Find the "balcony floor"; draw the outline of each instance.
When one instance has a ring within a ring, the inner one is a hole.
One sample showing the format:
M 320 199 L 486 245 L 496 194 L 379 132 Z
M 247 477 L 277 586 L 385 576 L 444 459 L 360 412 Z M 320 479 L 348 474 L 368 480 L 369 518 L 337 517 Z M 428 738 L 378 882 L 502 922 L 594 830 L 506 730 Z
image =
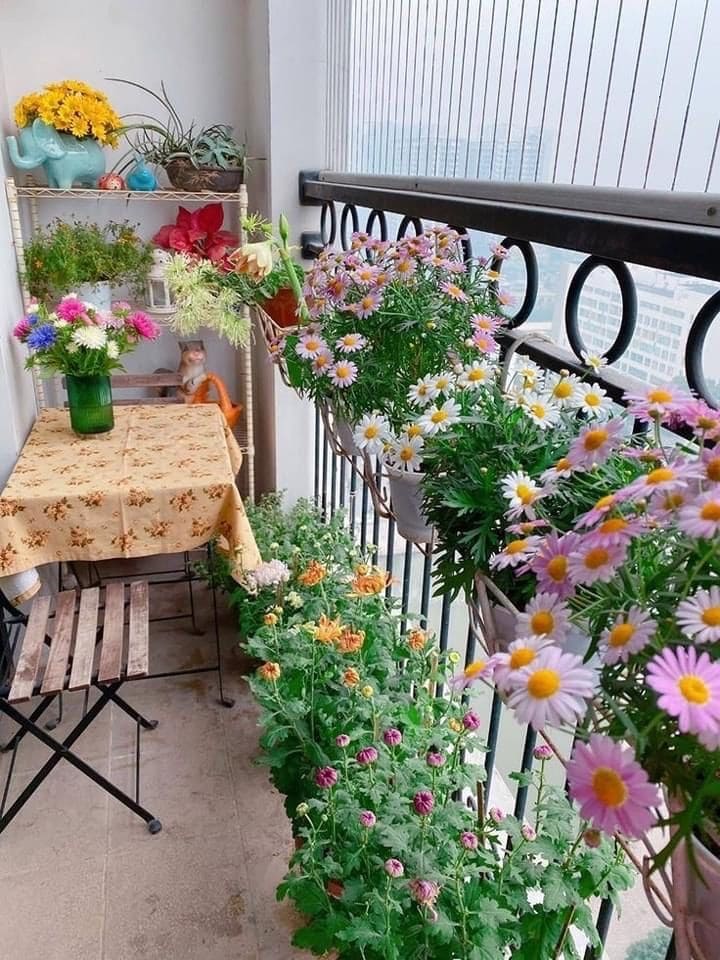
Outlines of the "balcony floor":
M 141 801 L 163 821 L 163 832 L 151 837 L 142 822 L 66 762 L 59 765 L 0 838 L 0 923 L 3 960 L 252 960 L 288 960 L 308 955 L 290 948 L 289 941 L 297 918 L 289 904 L 275 901 L 275 888 L 286 869 L 292 838 L 280 797 L 269 784 L 265 770 L 254 763 L 259 751 L 255 709 L 242 676 L 249 666 L 237 649 L 237 636 L 230 614 L 222 612 L 229 693 L 237 700 L 232 710 L 218 704 L 216 675 L 133 682 L 122 688 L 126 699 L 160 725 L 142 737 Z M 134 790 L 134 724 L 114 706 L 103 713 L 77 743 L 77 752 L 130 794 Z M 154 671 L 213 662 L 206 590 L 198 588 L 199 621 L 206 628 L 203 637 L 190 634 L 187 621 L 151 625 L 151 666 Z M 50 752 L 27 737 L 20 748 L 10 795 L 15 796 Z M 153 614 L 170 612 L 185 599 L 184 587 L 153 587 Z M 65 719 L 54 735 L 62 734 L 76 723 L 82 708 L 82 694 L 71 694 L 65 699 Z M 0 755 L 0 784 L 7 769 L 8 755 Z M 1 722 L 0 739 L 6 741 L 11 724 Z

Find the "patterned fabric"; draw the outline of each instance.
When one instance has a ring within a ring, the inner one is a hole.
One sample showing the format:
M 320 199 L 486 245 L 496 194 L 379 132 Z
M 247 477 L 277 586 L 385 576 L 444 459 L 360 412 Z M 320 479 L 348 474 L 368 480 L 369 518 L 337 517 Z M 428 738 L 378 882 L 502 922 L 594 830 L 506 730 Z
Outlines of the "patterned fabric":
M 16 573 L 49 562 L 139 557 L 196 549 L 217 536 L 219 548 L 230 557 L 235 578 L 258 565 L 260 558 L 235 481 L 242 459 L 241 452 L 217 405 L 139 405 L 115 407 L 115 428 L 107 433 L 80 438 L 71 431 L 67 410 L 42 409 L 0 500 L 0 576 Z

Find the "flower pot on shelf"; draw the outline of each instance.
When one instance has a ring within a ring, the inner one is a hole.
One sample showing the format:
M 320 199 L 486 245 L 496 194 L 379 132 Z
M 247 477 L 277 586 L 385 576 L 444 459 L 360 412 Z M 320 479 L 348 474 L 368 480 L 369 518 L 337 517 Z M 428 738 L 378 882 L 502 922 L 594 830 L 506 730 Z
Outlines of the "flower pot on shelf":
M 176 189 L 188 192 L 197 192 L 206 191 L 224 193 L 237 192 L 243 180 L 243 171 L 239 169 L 224 169 L 212 167 L 196 167 L 189 159 L 179 158 L 166 163 L 165 170 L 172 186 Z
M 114 425 L 111 384 L 110 377 L 106 375 L 78 376 L 69 374 L 65 376 L 70 420 L 73 431 L 79 435 L 90 435 L 110 431 Z
M 99 141 L 91 137 L 78 138 L 69 133 L 59 132 L 37 117 L 31 125 L 23 127 L 19 132 L 19 138 L 10 135 L 6 139 L 10 158 L 17 169 L 30 170 L 42 166 L 47 179 L 48 187 L 70 190 L 76 182 L 85 187 L 96 187 L 100 176 L 105 173 L 105 156 Z
M 79 300 L 90 303 L 98 310 L 103 311 L 110 311 L 112 303 L 112 295 L 111 286 L 108 281 L 99 281 L 95 283 L 87 283 L 79 285 L 76 291 L 75 291 Z
M 407 540 L 417 543 L 431 543 L 433 539 L 434 529 L 427 521 L 422 506 L 422 474 L 402 471 L 392 467 L 386 466 L 390 489 L 392 510 L 396 520 L 396 527 L 399 534 Z
M 262 307 L 278 328 L 285 330 L 297 326 L 298 319 L 296 314 L 297 306 L 297 300 L 291 287 L 282 288 L 271 298 L 263 302 Z

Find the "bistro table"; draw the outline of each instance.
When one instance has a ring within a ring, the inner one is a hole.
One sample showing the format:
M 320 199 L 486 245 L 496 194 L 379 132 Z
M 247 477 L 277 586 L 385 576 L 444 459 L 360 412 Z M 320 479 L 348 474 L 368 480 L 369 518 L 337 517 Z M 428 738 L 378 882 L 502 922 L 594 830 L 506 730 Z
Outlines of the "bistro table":
M 73 434 L 66 409 L 42 409 L 0 499 L 0 576 L 12 575 L 46 563 L 134 558 L 194 550 L 215 539 L 217 548 L 228 556 L 232 574 L 237 580 L 261 561 L 235 480 L 243 455 L 216 404 L 190 405 L 124 405 L 114 408 L 115 428 L 107 433 L 83 437 Z

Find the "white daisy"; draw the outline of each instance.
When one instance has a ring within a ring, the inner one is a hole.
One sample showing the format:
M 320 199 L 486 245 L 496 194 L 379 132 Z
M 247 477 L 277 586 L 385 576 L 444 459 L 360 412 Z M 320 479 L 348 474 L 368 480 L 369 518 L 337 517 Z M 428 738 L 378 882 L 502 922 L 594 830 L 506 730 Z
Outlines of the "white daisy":
M 107 342 L 107 335 L 104 329 L 96 326 L 87 326 L 83 325 L 75 329 L 72 335 L 72 340 L 77 346 L 92 349 L 101 349 L 105 347 Z
M 409 437 L 405 434 L 390 443 L 387 455 L 387 459 L 389 464 L 400 469 L 415 472 L 419 471 L 422 463 L 422 456 L 420 452 L 425 444 L 422 436 Z
M 349 360 L 347 361 L 339 361 L 332 366 L 329 372 L 330 378 L 334 385 L 343 388 L 349 387 L 357 378 L 357 368 L 356 364 Z
M 326 349 L 322 349 L 312 360 L 312 371 L 318 376 L 327 375 L 334 363 L 334 358 L 331 352 Z
M 590 367 L 595 373 L 599 373 L 601 368 L 607 365 L 608 362 L 606 358 L 599 355 L 583 351 L 581 356 L 586 365 Z
M 299 341 L 296 346 L 296 352 L 302 359 L 313 359 L 321 352 L 328 350 L 327 344 L 317 333 L 307 333 L 300 337 Z
M 492 381 L 495 373 L 496 368 L 486 362 L 478 361 L 473 361 L 473 363 L 461 366 L 458 377 L 458 386 L 462 389 L 476 389 L 480 387 L 489 385 Z
M 552 400 L 564 408 L 573 408 L 577 406 L 579 402 L 579 390 L 581 386 L 581 382 L 577 376 L 565 371 L 559 374 L 549 374 L 546 388 Z
M 517 632 L 523 636 L 540 636 L 559 644 L 564 638 L 568 627 L 569 617 L 569 609 L 566 603 L 555 594 L 547 593 L 538 593 L 528 604 L 523 612 L 517 615 Z
M 527 416 L 538 426 L 543 430 L 557 423 L 560 418 L 560 407 L 551 400 L 549 394 L 539 395 L 535 392 L 527 395 L 525 403 L 523 405 L 523 409 Z
M 336 348 L 343 353 L 352 353 L 362 349 L 366 343 L 366 339 L 359 333 L 355 332 L 351 332 L 340 337 L 336 342 Z
M 389 433 L 389 423 L 385 417 L 377 413 L 365 414 L 354 430 L 353 438 L 357 446 L 366 453 L 370 455 L 377 455 L 383 452 L 385 445 L 385 440 Z
M 527 357 L 522 357 L 514 366 L 513 374 L 515 378 L 519 379 L 525 390 L 531 390 L 537 392 L 542 386 L 544 376 L 544 372 L 539 365 Z
M 714 643 L 720 640 L 720 587 L 712 586 L 708 589 L 700 589 L 691 597 L 681 602 L 677 607 L 676 616 L 677 621 L 683 633 L 698 643 Z
M 542 495 L 542 490 L 530 476 L 522 471 L 515 471 L 501 480 L 501 487 L 503 495 L 509 502 L 510 508 L 529 515 L 534 514 L 533 505 Z
M 497 653 L 493 657 L 495 664 L 493 679 L 501 692 L 506 692 L 512 684 L 512 679 L 515 672 L 532 663 L 536 658 L 541 650 L 552 642 L 543 636 L 526 637 L 520 636 L 510 643 L 506 651 Z
M 426 410 L 418 421 L 422 426 L 425 434 L 431 436 L 439 432 L 443 432 L 455 423 L 459 421 L 461 409 L 458 403 L 452 400 L 447 400 L 439 407 L 434 405 Z
M 117 341 L 109 340 L 106 347 L 107 356 L 111 359 L 117 359 L 119 356 L 119 347 Z
M 431 379 L 431 399 L 435 399 L 438 395 L 451 393 L 454 389 L 455 385 L 454 380 L 451 374 L 447 372 L 443 372 Z
M 536 730 L 544 729 L 548 725 L 573 724 L 584 717 L 587 707 L 586 701 L 592 697 L 594 692 L 594 673 L 583 665 L 581 657 L 571 653 L 563 652 L 558 646 L 548 646 L 542 650 L 532 663 L 521 669 L 514 675 L 508 702 L 521 723 L 528 723 Z
M 611 402 L 607 395 L 606 390 L 596 383 L 590 384 L 581 383 L 578 389 L 578 401 L 579 407 L 588 417 L 600 420 L 604 420 L 609 417 L 611 410 Z
M 408 392 L 408 401 L 416 406 L 426 406 L 432 400 L 433 379 L 429 376 L 425 376 L 415 384 L 411 385 Z

